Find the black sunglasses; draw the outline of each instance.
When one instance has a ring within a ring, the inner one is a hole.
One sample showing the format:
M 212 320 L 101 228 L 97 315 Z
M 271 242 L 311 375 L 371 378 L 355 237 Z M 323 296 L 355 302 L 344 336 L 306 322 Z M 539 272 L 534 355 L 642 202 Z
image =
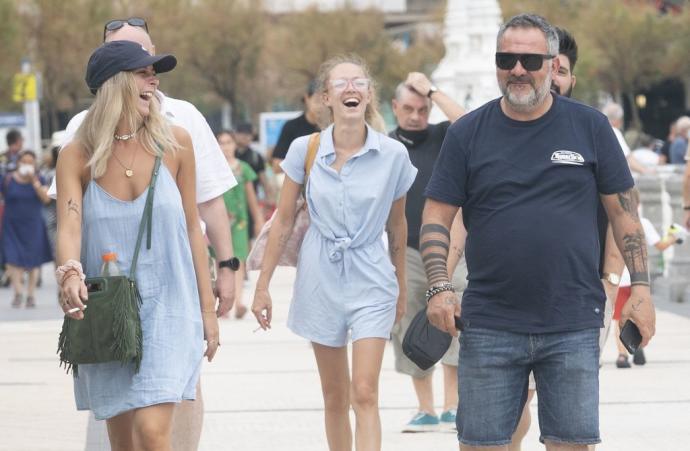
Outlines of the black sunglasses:
M 103 41 L 105 41 L 106 36 L 107 32 L 111 32 L 117 30 L 121 28 L 126 24 L 130 25 L 130 26 L 143 28 L 148 34 L 148 29 L 146 21 L 143 18 L 133 17 L 128 19 L 114 19 L 107 22 L 104 27 L 103 36 Z
M 543 61 L 546 59 L 553 59 L 555 55 L 537 54 L 525 53 L 525 54 L 501 52 L 497 52 L 495 55 L 495 62 L 497 67 L 502 70 L 510 70 L 514 68 L 519 60 L 523 68 L 528 71 L 537 71 L 541 69 L 543 65 Z

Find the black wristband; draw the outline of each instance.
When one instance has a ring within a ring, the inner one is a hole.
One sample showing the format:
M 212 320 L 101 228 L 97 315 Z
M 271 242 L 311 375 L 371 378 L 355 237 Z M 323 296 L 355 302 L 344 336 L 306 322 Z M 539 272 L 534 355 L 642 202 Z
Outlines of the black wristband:
M 688 211 L 690 211 L 690 206 L 685 206 L 684 205 L 683 210 Z

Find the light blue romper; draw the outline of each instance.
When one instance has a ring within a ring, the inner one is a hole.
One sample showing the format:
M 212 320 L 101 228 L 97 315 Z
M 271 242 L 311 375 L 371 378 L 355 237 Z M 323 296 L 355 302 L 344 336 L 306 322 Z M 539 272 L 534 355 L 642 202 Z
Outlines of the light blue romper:
M 163 403 L 194 399 L 203 353 L 203 332 L 197 286 L 181 197 L 177 186 L 165 164 L 161 164 L 154 194 L 151 249 L 146 249 L 146 236 L 142 243 L 135 277 L 143 300 L 140 312 L 143 332 L 143 358 L 139 373 L 135 374 L 132 365 L 121 366 L 118 362 L 79 365 L 78 376 L 73 377 L 77 410 L 92 410 L 97 420 L 107 419 L 132 409 Z M 87 187 L 83 200 L 82 245 L 81 261 L 87 276 L 99 276 L 102 253 L 117 252 L 117 264 L 122 274 L 128 274 L 136 242 L 137 234 L 148 190 L 132 201 L 117 200 L 92 180 Z
M 341 347 L 347 344 L 349 331 L 353 341 L 364 338 L 388 338 L 395 319 L 396 305 L 399 290 L 394 268 L 384 244 L 382 236 L 393 202 L 404 196 L 414 181 L 417 171 L 410 161 L 405 146 L 367 126 L 367 139 L 362 149 L 349 159 L 338 174 L 331 166 L 336 159 L 332 125 L 321 132 L 319 149 L 307 183 L 306 195 L 311 222 L 300 250 L 296 279 L 288 320 L 288 327 L 297 334 L 313 342 L 332 347 Z M 301 185 L 304 180 L 304 164 L 309 136 L 294 139 L 281 166 L 288 177 Z

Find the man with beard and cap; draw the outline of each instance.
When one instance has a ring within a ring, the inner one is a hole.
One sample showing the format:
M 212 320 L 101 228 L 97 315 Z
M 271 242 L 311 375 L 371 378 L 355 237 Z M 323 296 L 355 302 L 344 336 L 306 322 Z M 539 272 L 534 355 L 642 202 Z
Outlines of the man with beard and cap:
M 424 293 L 427 287 L 425 274 L 419 249 L 419 231 L 424 200 L 423 191 L 429 179 L 449 125 L 464 113 L 463 108 L 433 85 L 423 73 L 413 72 L 396 88 L 392 106 L 398 127 L 389 135 L 406 145 L 412 164 L 418 169 L 417 177 L 407 194 L 406 211 L 408 234 L 406 254 L 407 302 L 406 314 L 392 332 L 392 340 L 395 353 L 395 369 L 400 373 L 411 376 L 418 403 L 418 411 L 403 428 L 401 432 L 426 432 L 455 429 L 455 419 L 458 402 L 457 397 L 457 375 L 458 354 L 457 341 L 454 342 L 441 360 L 444 377 L 444 404 L 442 414 L 438 417 L 434 408 L 433 385 L 433 368 L 423 371 L 404 355 L 402 348 L 403 338 L 414 316 L 425 307 Z M 435 124 L 429 124 L 429 114 L 434 103 L 450 120 Z M 466 269 L 463 260 L 452 277 L 458 286 L 464 284 Z
M 222 195 L 237 183 L 218 145 L 214 135 L 201 113 L 190 103 L 169 97 L 157 90 L 155 94 L 161 104 L 161 111 L 172 123 L 186 129 L 191 136 L 195 155 L 197 178 L 196 192 L 199 215 L 206 225 L 206 233 L 220 263 L 217 273 L 216 294 L 219 299 L 217 310 L 219 316 L 228 312 L 233 305 L 234 295 L 235 263 L 240 264 L 233 255 L 230 227 Z M 200 385 L 197 385 L 196 401 L 184 401 L 176 407 L 173 422 L 173 449 L 183 451 L 196 450 L 199 443 L 203 419 L 203 402 Z M 103 38 L 105 42 L 126 40 L 136 42 L 151 54 L 155 54 L 155 48 L 148 33 L 146 20 L 135 17 L 124 20 L 110 20 L 105 24 Z M 91 414 L 88 427 L 86 450 L 110 450 L 104 422 L 96 422 Z M 71 119 L 66 129 L 66 135 L 63 141 L 63 147 L 72 141 L 75 133 L 86 116 L 85 110 Z M 52 197 L 56 197 L 56 185 L 54 180 L 49 192 Z
M 560 68 L 558 34 L 542 16 L 520 13 L 499 28 L 495 58 L 497 78 L 503 96 L 463 116 L 449 128 L 431 178 L 425 191 L 426 201 L 420 233 L 420 248 L 429 284 L 427 317 L 435 327 L 457 336 L 456 319 L 461 327 L 458 375 L 459 383 L 458 437 L 461 450 L 507 451 L 527 399 L 529 373 L 534 372 L 539 399 L 540 438 L 549 450 L 581 450 L 600 442 L 598 411 L 599 339 L 604 317 L 605 295 L 599 273 L 600 246 L 597 229 L 597 208 L 600 200 L 604 204 L 616 242 L 631 273 L 633 295 L 623 308 L 623 322 L 632 319 L 640 331 L 644 347 L 655 333 L 655 312 L 650 293 L 644 232 L 637 213 L 639 197 L 622 151 L 605 116 L 590 107 L 550 92 L 553 75 Z M 460 206 L 467 231 L 466 250 L 468 281 L 461 304 L 449 279 L 447 261 L 451 243 L 450 227 Z

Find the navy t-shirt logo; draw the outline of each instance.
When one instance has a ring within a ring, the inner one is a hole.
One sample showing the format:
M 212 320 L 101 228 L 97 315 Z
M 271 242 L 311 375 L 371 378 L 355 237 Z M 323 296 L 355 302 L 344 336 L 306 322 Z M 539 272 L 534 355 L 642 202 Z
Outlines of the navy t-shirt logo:
M 552 154 L 551 159 L 552 163 L 562 164 L 566 164 L 582 166 L 585 161 L 581 154 L 573 151 L 563 150 L 557 150 Z

